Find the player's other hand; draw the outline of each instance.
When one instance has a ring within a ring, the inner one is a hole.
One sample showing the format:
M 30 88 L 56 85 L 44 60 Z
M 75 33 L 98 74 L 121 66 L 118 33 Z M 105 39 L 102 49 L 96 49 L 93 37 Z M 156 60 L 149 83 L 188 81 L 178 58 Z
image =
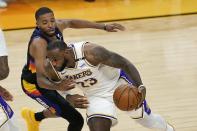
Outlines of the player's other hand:
M 69 103 L 74 107 L 77 108 L 81 108 L 86 109 L 87 108 L 89 103 L 87 99 L 87 97 L 77 94 L 73 94 L 75 95 L 67 95 L 66 100 L 70 102 Z
M 9 101 L 13 101 L 13 97 L 10 92 L 1 86 L 0 87 L 0 95 L 4 100 Z
M 146 89 L 144 85 L 140 85 L 138 88 L 139 93 L 141 93 L 141 99 L 139 104 L 138 107 L 139 109 L 142 105 L 144 100 L 145 100 L 146 94 Z
M 125 27 L 120 24 L 114 23 L 110 24 L 105 24 L 104 30 L 108 31 L 109 32 L 116 32 L 120 30 L 120 31 L 124 31 L 125 29 Z
M 65 79 L 63 80 L 58 84 L 60 92 L 61 91 L 65 91 L 70 90 L 74 88 L 75 88 L 75 81 L 72 79 Z

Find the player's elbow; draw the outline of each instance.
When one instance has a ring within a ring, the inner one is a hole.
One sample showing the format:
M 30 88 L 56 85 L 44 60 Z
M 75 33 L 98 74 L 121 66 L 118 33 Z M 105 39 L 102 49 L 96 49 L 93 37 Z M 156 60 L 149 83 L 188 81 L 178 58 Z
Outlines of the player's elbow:
M 8 77 L 9 73 L 9 67 L 7 66 L 1 66 L 0 69 L 0 80 L 2 80 Z

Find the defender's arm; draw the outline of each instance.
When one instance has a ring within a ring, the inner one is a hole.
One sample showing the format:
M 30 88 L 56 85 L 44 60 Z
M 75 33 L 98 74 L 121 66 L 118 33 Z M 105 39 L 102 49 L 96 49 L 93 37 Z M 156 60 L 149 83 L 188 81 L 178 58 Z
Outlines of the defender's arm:
M 116 23 L 108 24 L 98 23 L 85 20 L 73 19 L 61 19 L 56 21 L 57 25 L 62 32 L 63 32 L 64 29 L 69 28 L 91 28 L 105 30 L 109 32 L 117 32 L 119 30 L 123 31 L 124 29 L 125 31 L 125 27 L 121 25 Z

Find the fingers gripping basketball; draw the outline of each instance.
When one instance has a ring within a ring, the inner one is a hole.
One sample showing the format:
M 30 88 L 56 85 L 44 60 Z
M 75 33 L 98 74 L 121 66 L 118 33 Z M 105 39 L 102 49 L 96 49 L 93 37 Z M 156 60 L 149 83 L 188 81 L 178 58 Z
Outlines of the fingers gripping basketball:
M 125 111 L 129 111 L 137 108 L 139 103 L 140 103 L 141 98 L 141 94 L 139 93 L 137 88 L 135 86 L 127 84 L 123 84 L 125 85 L 119 85 L 121 86 L 117 87 L 115 91 L 114 90 L 113 98 L 115 105 L 121 110 Z

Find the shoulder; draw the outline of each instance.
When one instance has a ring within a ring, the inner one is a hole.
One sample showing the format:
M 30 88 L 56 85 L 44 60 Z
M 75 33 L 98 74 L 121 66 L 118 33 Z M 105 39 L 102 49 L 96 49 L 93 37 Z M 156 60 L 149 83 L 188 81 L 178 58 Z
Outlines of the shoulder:
M 92 43 L 88 42 L 86 42 L 84 46 L 84 51 L 85 51 L 89 52 L 94 53 L 94 51 L 104 50 L 105 48 L 97 44 Z
M 87 42 L 89 43 L 85 44 L 84 48 L 84 52 L 88 55 L 94 55 L 96 58 L 96 56 L 100 56 L 101 54 L 101 56 L 105 55 L 105 53 L 109 52 L 105 47 L 95 44 Z
M 44 54 L 46 53 L 47 41 L 45 39 L 38 37 L 39 38 L 34 38 L 31 42 L 29 48 L 30 53 L 32 56 L 36 56 L 34 55 L 37 54 L 39 51 L 39 54 L 45 53 Z
M 58 27 L 62 25 L 64 22 L 64 20 L 62 19 L 56 19 L 56 24 Z
M 91 64 L 96 65 L 100 64 L 103 60 L 109 58 L 108 54 L 109 55 L 108 51 L 109 52 L 107 49 L 99 45 L 91 43 L 86 43 L 84 47 L 84 53 L 85 57 Z
M 35 38 L 31 41 L 31 45 L 33 46 L 37 46 L 35 47 L 40 46 L 47 45 L 47 41 L 43 38 L 41 37 L 37 37 Z
M 64 29 L 69 27 L 69 20 L 65 19 L 56 19 L 56 24 L 58 29 L 59 29 L 62 33 Z

